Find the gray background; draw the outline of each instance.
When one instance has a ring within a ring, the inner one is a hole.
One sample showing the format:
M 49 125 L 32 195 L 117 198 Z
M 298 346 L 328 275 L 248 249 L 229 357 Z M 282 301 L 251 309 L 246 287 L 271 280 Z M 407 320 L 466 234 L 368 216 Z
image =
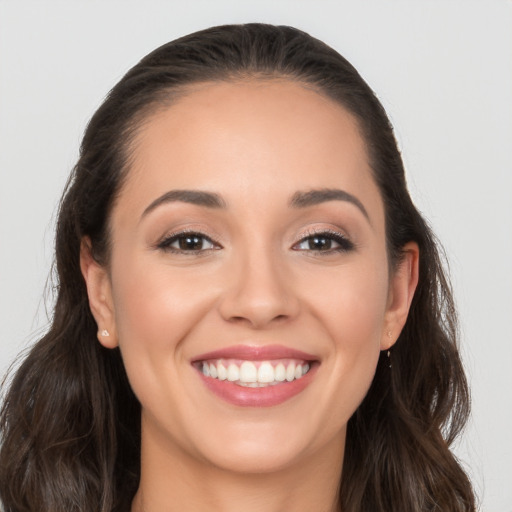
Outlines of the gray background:
M 484 512 L 511 512 L 512 506 L 512 337 L 510 325 L 512 308 L 512 3 L 506 0 L 308 1 L 154 1 L 0 1 L 0 375 L 4 374 L 16 354 L 35 340 L 47 323 L 43 292 L 52 257 L 52 240 L 56 207 L 65 179 L 77 156 L 78 146 L 85 124 L 108 90 L 138 59 L 157 46 L 176 37 L 215 24 L 256 21 L 295 25 L 326 41 L 348 57 L 377 92 L 394 123 L 405 161 L 412 195 L 446 247 L 461 316 L 462 350 L 473 391 L 473 420 L 455 450 L 472 475 Z

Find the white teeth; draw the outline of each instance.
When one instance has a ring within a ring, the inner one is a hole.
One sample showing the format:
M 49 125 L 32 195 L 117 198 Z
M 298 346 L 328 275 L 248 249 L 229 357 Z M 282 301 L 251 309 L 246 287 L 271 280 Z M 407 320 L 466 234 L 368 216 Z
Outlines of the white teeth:
M 285 366 L 281 363 L 280 363 L 276 366 L 275 371 L 275 380 L 279 382 L 283 382 L 286 378 L 286 370 Z
M 283 360 L 273 365 L 270 361 L 244 361 L 240 364 L 227 360 L 217 360 L 219 361 L 202 362 L 202 373 L 207 377 L 215 378 L 222 381 L 227 380 L 246 387 L 264 387 L 270 385 L 274 385 L 286 381 L 291 382 L 294 380 L 302 378 L 310 369 L 310 364 Z
M 227 369 L 225 367 L 222 363 L 218 363 L 217 368 L 217 378 L 220 380 L 226 380 L 228 375 Z
M 230 364 L 228 367 L 227 372 L 227 380 L 232 382 L 237 381 L 238 381 L 240 376 L 240 372 L 238 366 L 234 364 Z
M 272 386 L 278 383 L 274 381 L 275 382 L 270 383 L 265 383 L 255 382 L 247 383 L 240 381 L 236 384 L 243 387 L 259 388 L 257 387 L 266 387 L 270 385 Z
M 293 363 L 289 363 L 286 369 L 286 380 L 289 382 L 293 381 L 295 378 L 295 364 Z
M 240 367 L 240 375 L 239 379 L 241 382 L 248 383 L 257 382 L 258 378 L 258 371 L 256 367 L 252 362 L 248 361 L 244 361 Z
M 273 366 L 268 362 L 263 362 L 258 369 L 257 377 L 257 381 L 261 383 L 269 383 L 275 381 L 275 372 Z

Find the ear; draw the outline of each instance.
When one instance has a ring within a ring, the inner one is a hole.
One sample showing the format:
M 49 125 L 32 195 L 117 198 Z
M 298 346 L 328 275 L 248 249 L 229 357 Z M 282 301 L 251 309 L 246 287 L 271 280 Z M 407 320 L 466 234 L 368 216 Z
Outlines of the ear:
M 381 350 L 388 350 L 396 341 L 406 322 L 412 300 L 418 283 L 419 271 L 419 250 L 418 245 L 414 242 L 410 242 L 403 247 L 402 251 L 403 255 L 397 267 L 390 278 L 387 307 L 385 315 L 384 327 L 381 339 Z
M 103 346 L 107 348 L 114 348 L 118 346 L 110 277 L 106 268 L 95 260 L 92 254 L 91 243 L 89 237 L 84 237 L 81 242 L 80 259 L 81 272 L 86 283 L 87 290 L 90 308 L 98 326 L 98 339 Z

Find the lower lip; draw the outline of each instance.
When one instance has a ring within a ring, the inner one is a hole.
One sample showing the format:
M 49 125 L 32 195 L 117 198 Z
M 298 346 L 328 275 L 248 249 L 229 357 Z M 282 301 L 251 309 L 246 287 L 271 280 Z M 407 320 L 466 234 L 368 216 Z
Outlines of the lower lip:
M 222 381 L 218 379 L 207 377 L 198 369 L 198 373 L 209 390 L 225 401 L 233 405 L 244 407 L 269 407 L 281 404 L 302 392 L 311 382 L 318 366 L 313 364 L 308 373 L 302 377 L 291 382 L 287 382 L 265 387 L 255 388 L 240 386 L 231 382 L 226 380 Z

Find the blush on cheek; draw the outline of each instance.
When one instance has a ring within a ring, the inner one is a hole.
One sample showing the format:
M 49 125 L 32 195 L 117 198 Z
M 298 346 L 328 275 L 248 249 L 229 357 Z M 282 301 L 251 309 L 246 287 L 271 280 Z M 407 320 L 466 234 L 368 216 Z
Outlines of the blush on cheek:
M 154 351 L 160 357 L 173 354 L 180 343 L 211 307 L 212 300 L 211 293 L 203 282 L 196 282 L 180 269 L 173 269 L 163 264 L 159 269 L 150 258 L 133 258 L 132 262 L 128 255 L 124 262 L 120 262 L 118 272 L 131 277 L 113 281 L 116 323 L 120 344 L 140 354 L 144 352 L 150 355 Z

